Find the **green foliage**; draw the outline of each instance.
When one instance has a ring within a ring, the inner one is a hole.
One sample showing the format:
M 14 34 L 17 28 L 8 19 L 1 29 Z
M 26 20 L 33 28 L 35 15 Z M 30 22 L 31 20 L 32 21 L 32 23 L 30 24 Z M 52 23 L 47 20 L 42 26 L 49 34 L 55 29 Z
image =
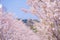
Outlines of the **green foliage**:
M 33 26 L 29 27 L 36 33 L 37 32 L 37 28 Z

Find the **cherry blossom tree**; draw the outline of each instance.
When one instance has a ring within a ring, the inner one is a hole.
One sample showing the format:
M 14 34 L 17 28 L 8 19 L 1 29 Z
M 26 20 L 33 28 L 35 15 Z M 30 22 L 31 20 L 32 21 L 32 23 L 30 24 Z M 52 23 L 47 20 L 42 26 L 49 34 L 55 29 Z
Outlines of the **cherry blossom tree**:
M 30 29 L 21 21 L 23 20 L 18 20 L 14 17 L 13 16 L 11 13 L 5 13 L 7 14 L 2 13 L 0 16 L 0 40 L 40 40 L 39 36 L 38 36 Z
M 38 17 L 40 21 L 40 23 L 35 23 L 35 26 L 38 28 L 38 34 L 39 34 L 41 40 L 60 40 L 60 0 L 27 0 L 27 4 L 28 4 L 28 6 L 30 6 L 30 8 L 27 10 L 26 9 L 23 9 L 23 11 L 27 12 L 27 13 L 31 13 Z M 28 10 L 30 10 L 28 11 Z

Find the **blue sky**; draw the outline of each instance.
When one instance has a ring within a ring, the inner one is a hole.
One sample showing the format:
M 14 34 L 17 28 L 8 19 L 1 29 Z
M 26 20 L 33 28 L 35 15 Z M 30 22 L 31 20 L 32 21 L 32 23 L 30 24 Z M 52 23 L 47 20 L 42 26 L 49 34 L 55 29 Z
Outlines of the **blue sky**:
M 27 8 L 28 9 L 29 8 L 27 4 L 26 6 L 26 0 L 2 0 L 2 4 L 6 7 L 7 11 L 10 12 L 15 13 L 13 14 L 19 18 L 26 19 L 32 18 L 33 19 L 37 19 L 37 17 L 29 13 L 23 13 L 25 12 L 21 11 L 21 8 Z

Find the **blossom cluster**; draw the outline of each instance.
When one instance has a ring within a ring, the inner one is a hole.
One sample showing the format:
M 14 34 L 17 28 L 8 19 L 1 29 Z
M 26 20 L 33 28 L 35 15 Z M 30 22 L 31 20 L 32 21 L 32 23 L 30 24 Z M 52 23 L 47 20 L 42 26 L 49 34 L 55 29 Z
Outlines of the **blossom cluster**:
M 0 40 L 40 40 L 39 36 L 38 36 L 29 28 L 21 21 L 23 20 L 19 20 L 14 17 L 13 16 L 11 13 L 2 13 L 1 11 L 0 16 Z
M 41 23 L 35 23 L 37 28 L 38 28 L 38 33 L 40 37 L 41 40 L 60 40 L 60 0 L 27 0 L 27 4 L 30 6 L 29 11 L 31 13 L 35 15 L 39 18 L 40 22 Z

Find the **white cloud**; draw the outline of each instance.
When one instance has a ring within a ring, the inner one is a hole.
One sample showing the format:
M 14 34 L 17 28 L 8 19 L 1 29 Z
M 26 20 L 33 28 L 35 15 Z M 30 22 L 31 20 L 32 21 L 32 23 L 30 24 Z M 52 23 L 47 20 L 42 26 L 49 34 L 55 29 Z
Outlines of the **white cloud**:
M 0 4 L 0 8 L 2 8 L 2 4 Z

